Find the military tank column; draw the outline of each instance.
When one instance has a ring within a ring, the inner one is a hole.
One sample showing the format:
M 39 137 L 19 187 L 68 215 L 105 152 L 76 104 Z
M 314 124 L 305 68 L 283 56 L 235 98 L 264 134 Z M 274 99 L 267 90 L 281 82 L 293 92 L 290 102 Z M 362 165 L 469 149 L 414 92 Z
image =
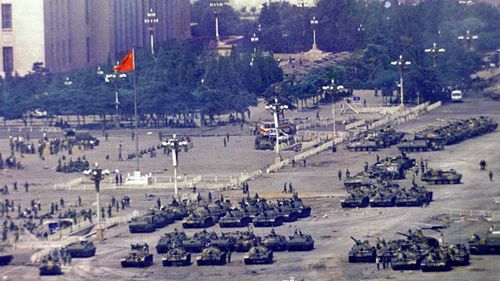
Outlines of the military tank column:
M 442 150 L 447 145 L 451 145 L 459 143 L 468 139 L 492 132 L 497 128 L 498 124 L 489 117 L 481 116 L 463 120 L 458 120 L 452 121 L 443 126 L 435 127 L 430 127 L 415 134 L 414 139 L 407 139 L 398 145 L 398 149 L 403 152 L 416 152 Z
M 341 207 L 346 208 L 381 207 L 407 207 L 428 205 L 432 201 L 433 193 L 427 189 L 424 185 L 419 185 L 414 182 L 409 186 L 394 182 L 393 180 L 397 180 L 404 179 L 406 172 L 415 166 L 415 159 L 410 158 L 404 153 L 396 157 L 379 159 L 373 164 L 369 166 L 365 164 L 365 171 L 359 173 L 352 177 L 347 177 L 344 183 L 348 193 L 347 197 L 341 200 Z
M 468 266 L 470 256 L 469 251 L 464 244 L 446 244 L 440 243 L 438 239 L 423 234 L 422 229 L 418 229 L 414 231 L 410 230 L 406 233 L 397 232 L 404 238 L 393 240 L 377 239 L 376 243 L 370 245 L 369 241 L 361 241 L 353 238 L 355 243 L 348 254 L 349 262 L 354 263 L 358 262 L 365 263 L 376 263 L 378 269 L 381 262 L 384 269 L 390 267 L 394 270 L 422 270 L 423 272 L 438 271 L 448 271 L 457 266 Z

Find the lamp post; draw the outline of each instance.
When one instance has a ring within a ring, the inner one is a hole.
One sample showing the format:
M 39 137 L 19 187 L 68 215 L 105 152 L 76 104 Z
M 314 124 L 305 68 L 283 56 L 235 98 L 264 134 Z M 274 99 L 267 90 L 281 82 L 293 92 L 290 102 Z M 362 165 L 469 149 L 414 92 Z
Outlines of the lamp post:
M 259 37 L 255 34 L 257 33 L 253 33 L 253 35 L 250 39 L 252 43 L 254 46 L 253 51 L 255 56 L 257 49 L 257 45 L 259 41 Z
M 392 63 L 390 64 L 396 66 L 399 68 L 400 72 L 400 82 L 399 80 L 401 104 L 404 110 L 404 97 L 403 78 L 403 70 L 405 66 L 407 66 L 411 65 L 411 62 L 409 61 L 404 60 L 402 55 L 400 55 L 398 60 L 390 62 Z
M 154 33 L 156 24 L 160 21 L 159 20 L 156 14 L 153 10 L 151 7 L 148 13 L 146 13 L 146 18 L 144 19 L 144 23 L 148 25 L 148 29 L 150 36 L 150 43 L 151 53 L 153 57 L 155 55 L 154 50 Z
M 336 123 L 335 104 L 335 97 L 334 95 L 336 90 L 335 83 L 334 79 L 331 79 L 330 85 L 326 85 L 322 87 L 322 88 L 326 95 L 327 92 L 330 92 L 332 95 L 332 106 L 333 124 L 333 133 L 334 137 L 333 138 L 335 139 L 337 135 L 336 128 Z
M 222 0 L 213 0 L 210 4 L 210 6 L 213 10 L 215 15 L 215 23 L 216 41 L 219 42 L 220 42 L 219 29 L 219 14 L 221 13 L 224 6 L 224 1 Z
M 273 114 L 275 126 L 276 141 L 275 146 L 275 153 L 276 151 L 275 159 L 275 163 L 277 164 L 281 162 L 280 148 L 279 141 L 279 116 L 283 111 L 288 109 L 288 106 L 283 104 L 278 101 L 278 98 L 275 98 L 274 101 L 265 106 L 265 109 Z
M 68 76 L 66 78 L 65 76 L 64 85 L 67 86 L 71 86 L 73 83 Z
M 96 195 L 97 220 L 97 224 L 98 224 L 96 231 L 96 239 L 100 240 L 104 240 L 104 235 L 103 230 L 101 224 L 101 218 L 100 197 L 100 182 L 104 179 L 106 175 L 109 175 L 109 171 L 100 169 L 98 163 L 96 162 L 94 167 L 95 168 L 90 171 L 90 175 L 91 179 L 95 183 Z
M 467 30 L 465 35 L 460 36 L 456 37 L 459 39 L 457 40 L 463 40 L 466 44 L 467 50 L 471 51 L 471 45 L 473 40 L 476 40 L 480 38 L 476 35 L 472 35 L 469 30 Z
M 180 149 L 188 146 L 188 142 L 184 140 L 178 139 L 174 133 L 173 137 L 166 141 L 162 143 L 162 146 L 166 148 L 172 152 L 172 160 L 174 172 L 174 186 L 175 198 L 178 198 L 178 193 L 177 174 L 178 158 L 178 154 L 180 151 Z
M 104 74 L 104 72 L 101 68 L 99 65 L 96 72 L 98 76 L 104 76 L 104 81 L 107 83 L 113 83 L 113 84 L 115 91 L 115 110 L 114 123 L 116 128 L 120 128 L 119 101 L 119 96 L 118 81 L 125 79 L 128 76 L 124 73 L 121 73 L 117 71 L 115 71 L 112 73 L 108 74 Z
M 436 67 L 436 58 L 440 53 L 444 53 L 445 51 L 445 49 L 443 48 L 439 48 L 437 47 L 437 43 L 434 42 L 432 48 L 425 49 L 425 52 L 431 54 L 433 59 L 433 67 Z
M 310 22 L 310 23 L 313 27 L 313 43 L 312 50 L 317 50 L 316 37 L 316 27 L 319 23 L 319 22 L 314 15 L 313 17 Z

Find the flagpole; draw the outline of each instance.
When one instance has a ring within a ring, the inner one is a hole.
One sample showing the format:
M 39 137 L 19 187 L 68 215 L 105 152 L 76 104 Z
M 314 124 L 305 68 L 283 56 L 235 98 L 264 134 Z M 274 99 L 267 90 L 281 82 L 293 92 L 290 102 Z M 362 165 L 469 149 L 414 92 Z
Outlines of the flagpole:
M 137 70 L 135 64 L 135 48 L 133 48 L 133 53 L 134 73 L 134 105 L 135 131 L 135 135 L 136 161 L 136 171 L 140 171 L 139 160 L 139 143 L 138 124 L 138 120 L 137 99 L 137 89 L 136 91 Z

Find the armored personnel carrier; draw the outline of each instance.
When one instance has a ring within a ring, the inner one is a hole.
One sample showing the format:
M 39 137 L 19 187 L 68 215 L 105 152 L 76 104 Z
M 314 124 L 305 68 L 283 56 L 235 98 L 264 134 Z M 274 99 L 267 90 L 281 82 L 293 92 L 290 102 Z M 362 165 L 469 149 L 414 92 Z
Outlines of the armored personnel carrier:
M 177 247 L 170 249 L 162 258 L 162 265 L 165 266 L 186 266 L 191 265 L 191 254 L 181 247 Z
M 287 244 L 286 237 L 283 235 L 279 235 L 275 233 L 274 229 L 272 229 L 270 234 L 266 235 L 262 240 L 262 245 L 273 251 L 285 251 L 287 248 Z
M 202 251 L 202 252 L 197 258 L 197 263 L 199 266 L 212 265 L 224 265 L 226 262 L 226 257 L 227 253 L 222 251 L 216 247 L 211 246 L 206 248 Z
M 497 255 L 500 254 L 500 231 L 495 231 L 486 234 L 482 239 L 479 235 L 475 234 L 473 236 L 468 242 L 470 253 L 476 255 L 489 255 L 493 254 Z
M 141 216 L 139 217 L 132 218 L 132 219 L 129 223 L 129 231 L 132 233 L 150 233 L 155 231 L 156 227 L 152 217 L 150 216 Z
M 166 233 L 160 237 L 160 239 L 156 247 L 157 253 L 160 254 L 166 253 L 170 250 L 174 248 L 176 246 L 180 246 L 184 243 L 182 242 L 188 238 L 184 232 L 180 232 L 176 230 L 175 232 Z
M 61 265 L 59 261 L 56 261 L 52 259 L 49 254 L 49 256 L 43 259 L 39 267 L 39 274 L 40 276 L 47 275 L 57 275 L 62 274 Z
M 218 238 L 217 234 L 213 231 L 209 232 L 204 229 L 204 230 L 201 231 L 194 234 L 194 236 L 183 240 L 182 244 L 186 251 L 191 252 L 202 252 L 202 249 L 213 240 L 217 239 Z
M 249 225 L 249 224 L 252 220 L 249 214 L 244 211 L 240 209 L 236 209 L 238 210 L 228 211 L 225 216 L 221 217 L 219 220 L 219 225 L 221 228 L 236 227 L 245 227 Z
M 90 242 L 86 240 L 82 240 L 80 241 L 71 243 L 65 247 L 67 251 L 71 256 L 73 258 L 83 258 L 95 256 L 96 248 L 93 242 Z
M 252 222 L 255 227 L 274 227 L 279 226 L 283 224 L 283 219 L 280 214 L 276 211 L 272 210 L 268 211 L 266 211 L 262 212 L 255 217 Z
M 310 251 L 314 249 L 314 241 L 311 235 L 303 234 L 300 230 L 296 230 L 292 236 L 289 236 L 289 241 L 287 241 L 287 250 L 290 251 Z
M 444 149 L 444 145 L 442 143 L 429 140 L 425 139 L 421 139 L 419 140 L 406 140 L 397 145 L 397 148 L 402 152 L 416 152 L 435 151 L 442 150 Z
M 435 169 L 430 169 L 426 171 L 421 175 L 421 180 L 426 182 L 430 184 L 459 184 L 462 177 L 462 175 L 454 170 L 455 169 L 451 169 L 448 171 L 439 169 L 433 170 Z
M 147 267 L 152 265 L 153 263 L 153 255 L 149 253 L 149 248 L 148 244 L 134 244 L 136 245 L 131 245 L 131 250 L 128 255 L 128 256 L 122 259 L 121 260 L 121 266 L 124 267 Z
M 422 259 L 420 267 L 423 272 L 440 271 L 447 271 L 451 270 L 451 263 L 447 253 L 440 248 L 437 248 L 432 250 Z
M 352 190 L 354 191 L 349 192 L 347 197 L 346 198 L 341 200 L 341 207 L 344 208 L 352 208 L 361 207 L 359 208 L 367 207 L 369 204 L 369 196 L 365 193 L 361 191 L 357 190 Z
M 363 242 L 354 238 L 351 235 L 351 238 L 355 243 L 351 249 L 348 254 L 348 258 L 350 263 L 363 262 L 373 263 L 375 262 L 376 254 L 376 248 L 372 246 L 370 246 L 368 241 Z
M 271 264 L 273 261 L 273 251 L 264 246 L 258 245 L 251 247 L 251 249 L 244 255 L 244 262 L 246 265 L 255 264 Z

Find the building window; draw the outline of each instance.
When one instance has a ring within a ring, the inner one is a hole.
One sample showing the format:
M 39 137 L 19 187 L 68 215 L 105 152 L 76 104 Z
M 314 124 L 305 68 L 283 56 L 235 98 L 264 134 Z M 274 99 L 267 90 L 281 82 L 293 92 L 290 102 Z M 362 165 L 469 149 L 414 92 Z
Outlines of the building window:
M 90 60 L 90 37 L 87 37 L 86 40 L 86 53 L 87 61 L 89 64 Z
M 14 69 L 14 67 L 13 48 L 14 47 L 3 47 L 3 69 L 5 73 L 11 75 Z
M 2 4 L 2 28 L 5 29 L 12 29 L 12 5 L 10 4 Z

